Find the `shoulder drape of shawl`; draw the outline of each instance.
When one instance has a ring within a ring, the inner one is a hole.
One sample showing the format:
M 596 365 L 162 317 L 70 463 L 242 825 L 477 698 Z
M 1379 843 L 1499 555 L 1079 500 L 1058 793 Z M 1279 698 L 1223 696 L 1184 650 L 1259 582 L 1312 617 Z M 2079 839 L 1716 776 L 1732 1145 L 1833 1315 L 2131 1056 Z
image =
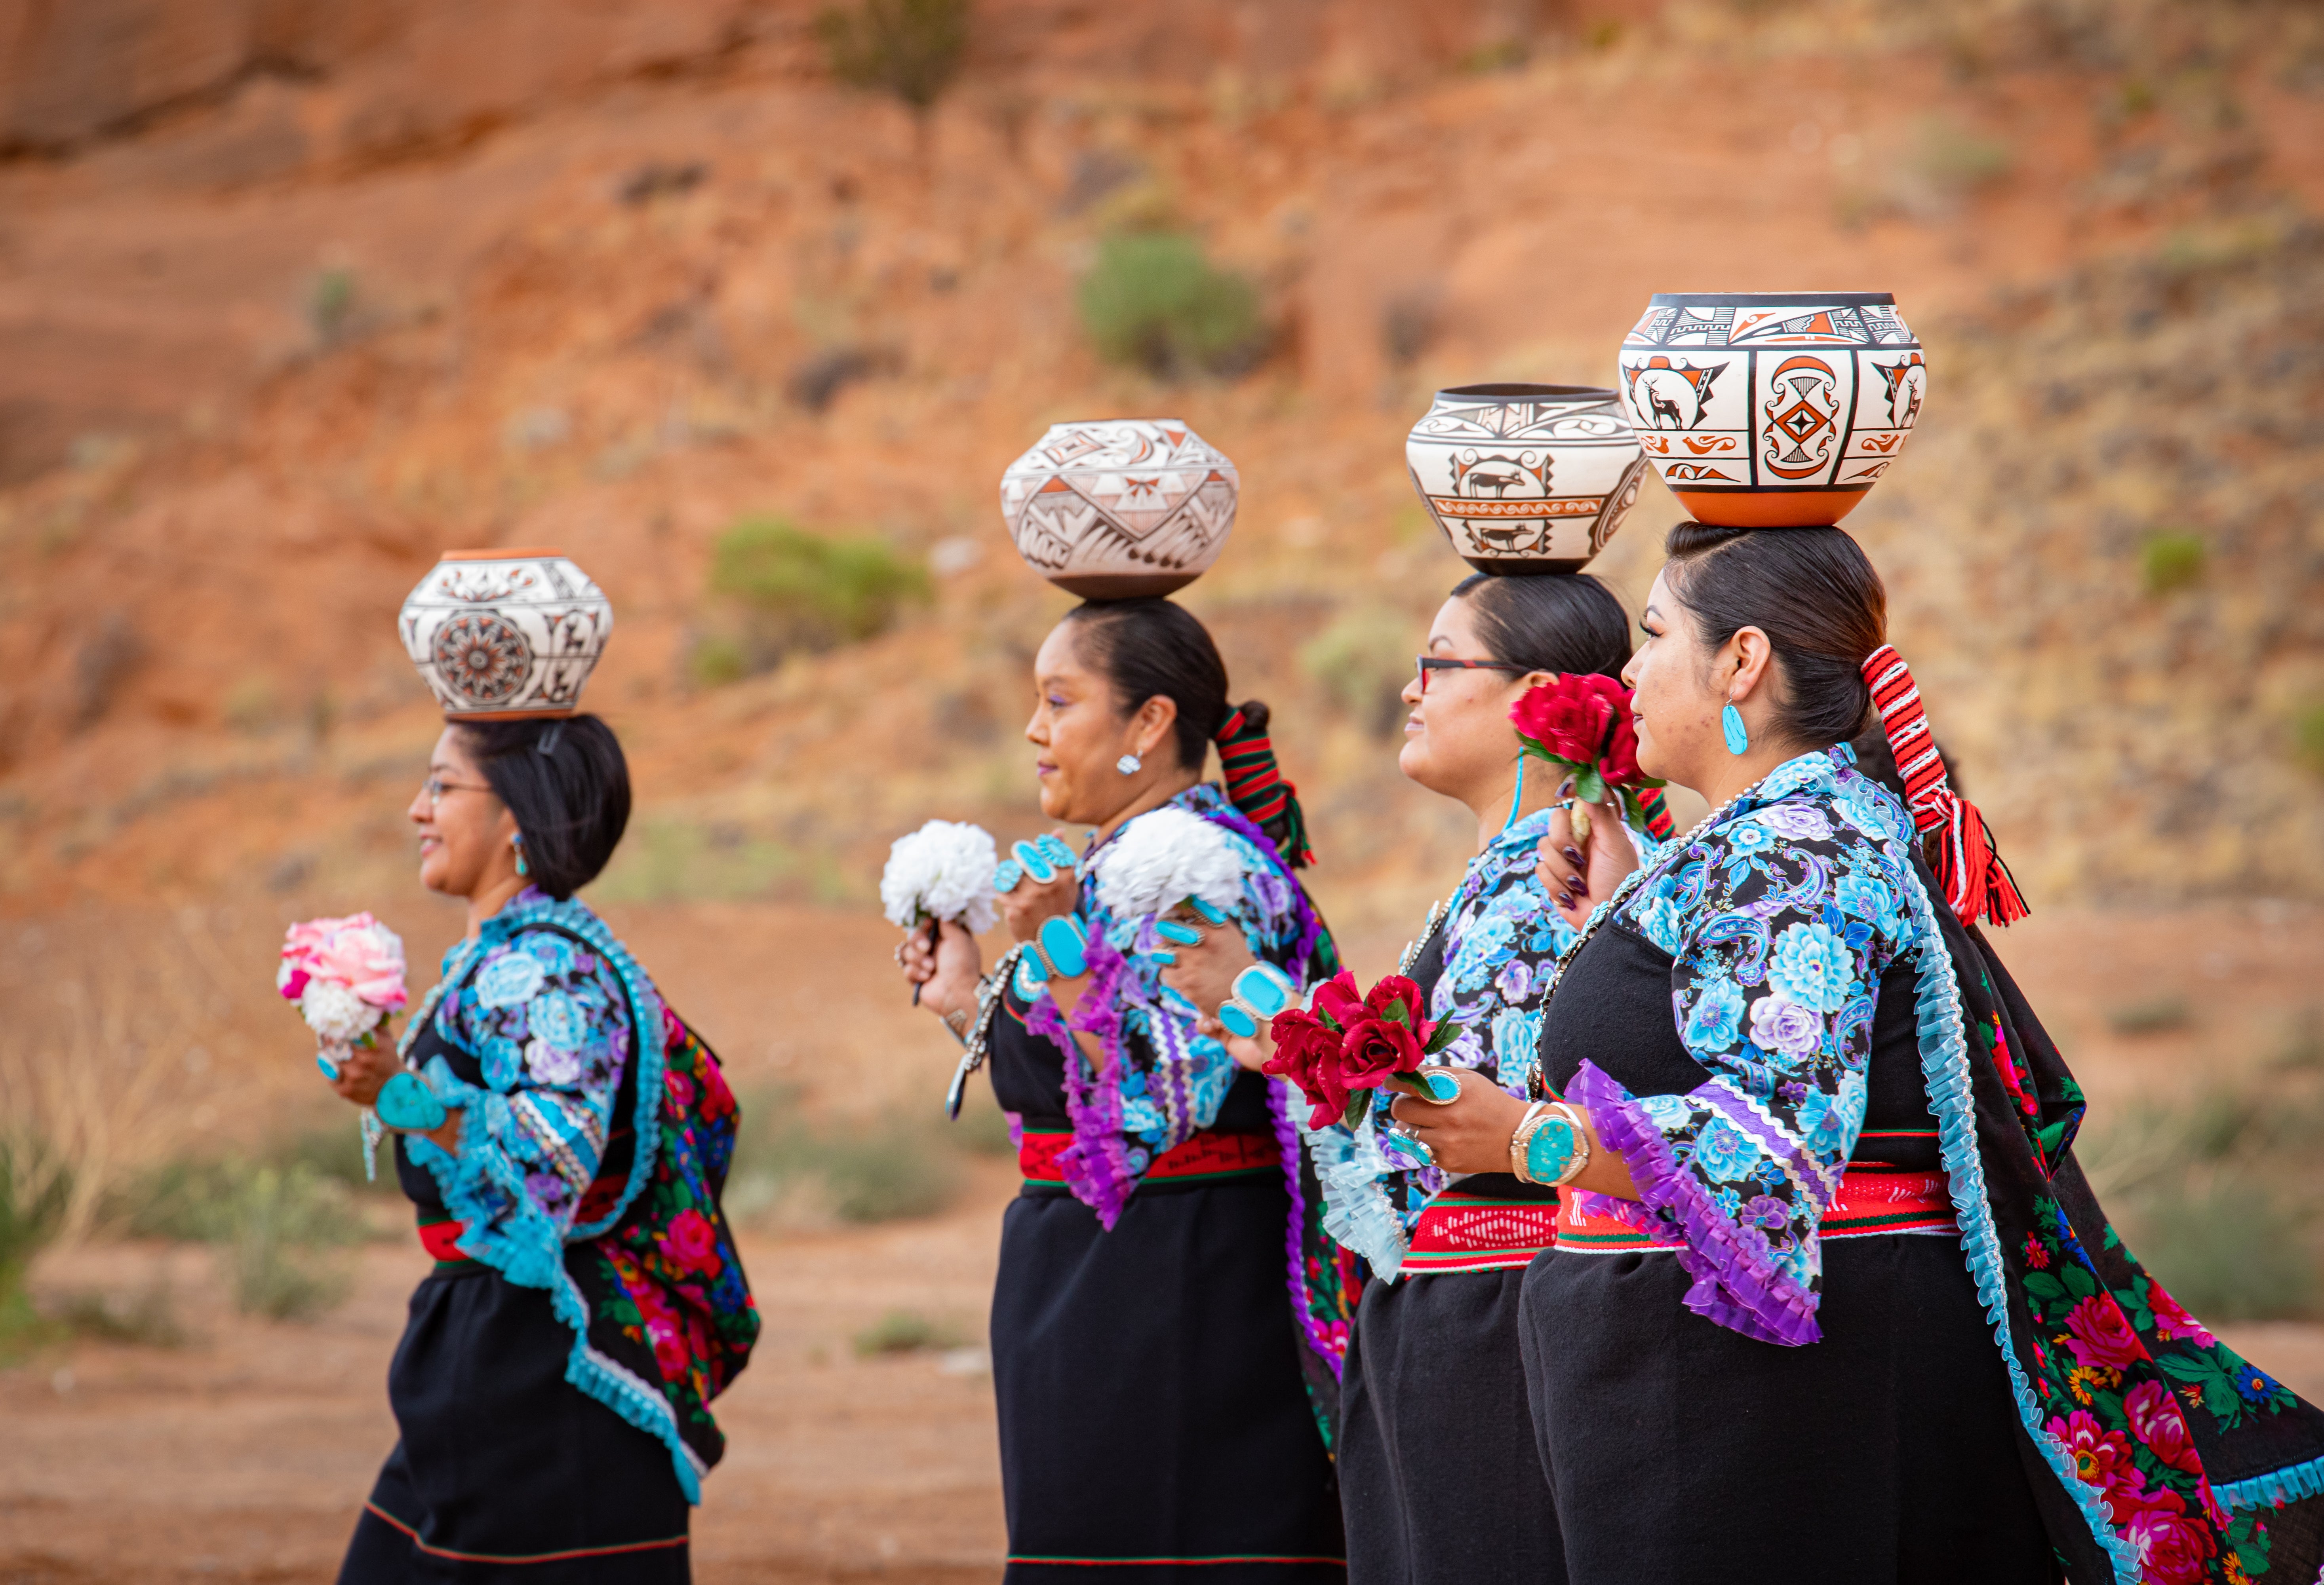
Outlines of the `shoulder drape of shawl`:
M 2006 1368 L 2049 1534 L 2078 1584 L 2246 1580 L 2309 1584 L 2324 1568 L 2324 1414 L 2224 1347 L 2146 1272 L 2112 1227 L 2071 1153 L 2084 1101 L 2066 1064 L 1983 934 L 1964 927 L 1942 904 L 1924 860 L 1908 850 L 1899 888 L 1898 951 L 1915 965 L 1920 1056 L 1969 1269 Z M 1640 1108 L 1600 1074 L 1591 1103 L 1605 1108 L 1637 1173 Z M 1849 797 L 1868 787 L 1843 745 L 1824 757 L 1828 769 L 1790 761 L 1769 782 L 1799 767 Z
M 448 1106 L 463 1109 L 457 1154 L 415 1136 L 406 1141 L 410 1156 L 434 1177 L 447 1211 L 463 1224 L 461 1250 L 519 1286 L 548 1289 L 556 1315 L 575 1333 L 566 1379 L 666 1443 L 688 1500 L 699 1501 L 700 1479 L 723 1453 L 724 1441 L 706 1405 L 745 1364 L 760 1323 L 719 1199 L 733 1148 L 736 1109 L 713 1052 L 662 1003 L 642 969 L 586 905 L 528 890 L 446 956 L 442 981 L 426 1013 L 439 1038 L 476 1059 L 483 1083 L 465 1083 L 438 1054 L 421 1074 Z
M 1443 969 L 1430 994 L 1430 1017 L 1462 1023 L 1465 1032 L 1445 1051 L 1443 1059 L 1480 1072 L 1514 1095 L 1526 1096 L 1537 1062 L 1542 1015 L 1535 994 L 1576 934 L 1549 904 L 1536 871 L 1537 850 L 1551 816 L 1544 809 L 1510 825 L 1470 862 L 1442 923 Z M 1379 1277 L 1396 1278 L 1421 1213 L 1446 1181 L 1434 1167 L 1407 1168 L 1390 1159 L 1382 1147 L 1373 1113 L 1354 1128 L 1336 1123 L 1307 1132 L 1327 1203 L 1325 1224 L 1336 1239 L 1362 1257 Z
M 1048 1037 L 1063 1054 L 1066 1107 L 1074 1138 L 1057 1159 L 1066 1184 L 1111 1230 L 1154 1159 L 1211 1125 L 1240 1071 L 1219 1041 L 1195 1032 L 1194 1006 L 1162 983 L 1152 917 L 1117 919 L 1102 908 L 1094 876 L 1094 850 L 1084 858 L 1079 905 L 1087 931 L 1091 978 L 1068 1027 L 1052 999 L 1043 993 L 1028 1010 L 1027 1027 Z M 1268 1099 L 1291 1203 L 1286 1241 L 1288 1290 L 1302 1339 L 1301 1363 L 1320 1429 L 1329 1444 L 1350 1326 L 1364 1276 L 1360 1264 L 1323 1231 L 1323 1198 L 1283 1081 L 1268 1080 Z M 1231 915 L 1256 954 L 1305 984 L 1338 972 L 1337 949 L 1301 887 L 1266 836 L 1212 784 L 1199 784 L 1170 802 L 1226 829 L 1242 862 L 1240 900 Z M 1073 1037 L 1074 1029 L 1097 1037 L 1108 1058 L 1101 1071 Z

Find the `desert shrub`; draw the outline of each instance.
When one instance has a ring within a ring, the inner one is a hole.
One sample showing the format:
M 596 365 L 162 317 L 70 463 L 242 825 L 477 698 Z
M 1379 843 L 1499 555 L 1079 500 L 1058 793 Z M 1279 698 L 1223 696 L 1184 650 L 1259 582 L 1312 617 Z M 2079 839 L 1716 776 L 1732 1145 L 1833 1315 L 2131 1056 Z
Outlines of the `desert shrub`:
M 852 87 L 891 94 L 908 108 L 924 132 L 927 116 L 960 73 L 968 40 L 968 0 L 864 0 L 853 9 L 828 8 L 816 16 L 816 31 L 833 76 Z
M 1300 669 L 1365 730 L 1384 734 L 1393 731 L 1406 712 L 1398 694 L 1412 674 L 1414 650 L 1409 619 L 1384 607 L 1363 605 L 1346 610 L 1297 651 Z
M 69 1195 L 69 1183 L 62 1174 L 48 1169 L 36 1146 L 26 1140 L 0 1145 L 0 1343 L 28 1328 L 34 1320 L 24 1288 L 24 1279 L 33 1257 L 54 1238 L 63 1223 Z
M 78 1290 L 60 1295 L 47 1307 L 49 1318 L 70 1334 L 97 1341 L 157 1348 L 175 1348 L 187 1341 L 187 1333 L 177 1314 L 173 1292 L 164 1276 L 133 1295 L 114 1295 L 92 1290 Z
M 1941 195 L 1962 197 L 1998 184 L 2009 175 L 2015 164 L 2015 152 L 2006 141 L 1982 135 L 1945 119 L 1931 119 L 1921 123 L 1907 164 L 1911 173 Z
M 2186 1027 L 2192 1020 L 2192 1011 L 2184 997 L 2169 993 L 2111 1008 L 2106 1015 L 2108 1027 L 2117 1034 L 2135 1036 L 2170 1032 Z
M 2200 1318 L 2221 1322 L 2276 1318 L 2301 1314 L 2315 1288 L 2315 1273 L 2300 1217 L 2266 1184 L 2229 1177 L 2155 1199 L 2141 1215 L 2138 1257 L 2180 1303 Z
M 349 1274 L 331 1252 L 362 1237 L 346 1185 L 300 1163 L 288 1167 L 262 1166 L 237 1177 L 217 1207 L 217 1229 L 235 1304 L 241 1312 L 280 1320 L 310 1320 L 339 1303 L 351 1285 Z
M 2191 532 L 2172 531 L 2149 536 L 2141 548 L 2141 570 L 2144 585 L 2150 594 L 2161 595 L 2193 585 L 2201 580 L 2207 558 L 2207 548 L 2201 537 Z
M 309 327 L 318 346 L 329 348 L 346 337 L 353 327 L 358 299 L 357 279 L 351 270 L 337 266 L 318 272 L 310 281 L 305 308 Z
M 740 613 L 738 626 L 728 634 L 743 671 L 766 670 L 792 650 L 820 650 L 873 637 L 893 624 L 907 605 L 927 599 L 931 585 L 927 570 L 874 538 L 828 538 L 809 533 L 779 519 L 756 518 L 741 521 L 721 535 L 714 549 L 711 589 L 733 602 Z M 721 660 L 718 668 L 731 669 L 733 660 Z
M 959 1183 L 958 1147 L 928 1120 L 891 1114 L 816 1128 L 807 1125 L 788 1096 L 779 1092 L 747 1101 L 725 1200 L 731 1214 L 748 1221 L 772 1216 L 814 1220 L 825 1217 L 867 1224 L 936 1214 L 949 1204 Z
M 1268 338 L 1258 290 L 1245 276 L 1213 266 L 1198 240 L 1183 233 L 1120 233 L 1103 239 L 1095 263 L 1079 284 L 1078 307 L 1085 327 L 1102 357 L 1170 379 L 1202 373 L 1231 376 L 1250 368 L 1264 353 Z
M 958 1118 L 951 1121 L 946 1133 L 968 1154 L 988 1156 L 1013 1156 L 1017 1147 L 1010 1135 L 1009 1119 L 993 1097 L 990 1084 L 972 1078 Z
M 878 1321 L 858 1332 L 853 1340 L 853 1350 L 860 1358 L 948 1349 L 959 1346 L 964 1340 L 957 1329 L 912 1311 L 890 1311 Z
M 2324 703 L 2310 704 L 2301 711 L 2293 723 L 2293 738 L 2296 752 L 2303 763 L 2312 769 L 2324 773 Z

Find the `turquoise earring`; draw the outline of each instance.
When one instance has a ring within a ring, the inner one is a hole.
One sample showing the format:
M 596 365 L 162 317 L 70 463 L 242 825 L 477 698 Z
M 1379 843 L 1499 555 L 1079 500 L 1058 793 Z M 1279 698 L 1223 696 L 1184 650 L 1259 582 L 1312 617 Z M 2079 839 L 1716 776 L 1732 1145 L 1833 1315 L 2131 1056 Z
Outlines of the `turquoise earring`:
M 523 852 L 523 841 L 521 832 L 512 837 L 512 845 L 515 853 L 515 873 L 521 879 L 528 877 L 528 869 Z
M 1726 746 L 1730 754 L 1739 756 L 1747 752 L 1750 745 L 1746 724 L 1731 698 L 1721 710 L 1721 726 Z

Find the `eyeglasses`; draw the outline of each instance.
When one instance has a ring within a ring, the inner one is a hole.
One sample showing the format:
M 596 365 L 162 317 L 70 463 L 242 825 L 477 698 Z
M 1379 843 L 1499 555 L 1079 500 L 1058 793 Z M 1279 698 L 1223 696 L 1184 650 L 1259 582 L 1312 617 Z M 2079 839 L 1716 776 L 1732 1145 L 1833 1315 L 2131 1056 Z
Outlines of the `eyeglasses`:
M 492 790 L 488 785 L 466 783 L 447 782 L 438 778 L 431 777 L 423 782 L 423 790 L 432 808 L 438 805 L 447 793 L 456 790 Z
M 1494 669 L 1523 674 L 1535 668 L 1515 663 L 1425 656 L 1417 656 L 1416 660 L 1419 690 L 1425 696 L 1427 690 L 1430 674 L 1434 671 L 1452 669 Z

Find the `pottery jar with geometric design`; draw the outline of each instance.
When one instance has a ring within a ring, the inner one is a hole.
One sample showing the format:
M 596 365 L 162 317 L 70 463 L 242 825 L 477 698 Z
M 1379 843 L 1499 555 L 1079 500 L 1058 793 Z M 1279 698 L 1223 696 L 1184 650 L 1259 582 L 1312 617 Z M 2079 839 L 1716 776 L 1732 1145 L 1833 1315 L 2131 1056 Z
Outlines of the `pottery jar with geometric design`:
M 1604 388 L 1493 382 L 1443 389 L 1408 435 L 1406 448 L 1409 474 L 1425 507 L 1460 556 L 1479 571 L 1503 575 L 1578 573 L 1604 548 L 1637 497 L 1645 460 L 1616 392 Z
M 1232 527 L 1239 500 L 1239 475 L 1232 463 L 1177 419 L 1105 419 L 1057 424 L 1004 471 L 1001 484 L 1001 508 L 1018 552 L 1042 576 L 1082 598 L 1109 600 L 1167 594 L 1192 582 L 1213 564 Z
M 447 551 L 407 598 L 400 614 L 399 630 L 409 655 L 451 720 L 461 721 L 521 720 L 567 716 L 576 712 L 582 689 L 603 651 L 613 623 L 611 603 L 588 576 L 560 551 L 550 548 Z
M 1851 511 L 1899 456 L 1923 407 L 1927 380 L 1923 348 L 1900 318 L 1891 293 L 1799 291 L 1769 293 L 1660 293 L 1624 340 L 1618 359 L 1622 394 L 1644 449 L 1675 497 L 1697 521 L 1717 527 L 1830 526 Z

